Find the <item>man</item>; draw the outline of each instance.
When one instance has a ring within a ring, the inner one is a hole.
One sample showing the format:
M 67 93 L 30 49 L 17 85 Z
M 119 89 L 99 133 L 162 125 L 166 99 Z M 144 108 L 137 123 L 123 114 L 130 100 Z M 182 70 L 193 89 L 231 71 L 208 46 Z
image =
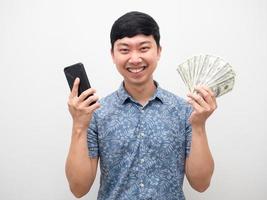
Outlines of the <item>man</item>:
M 113 61 L 123 78 L 123 82 L 118 90 L 92 105 L 89 104 L 98 100 L 94 89 L 88 89 L 78 97 L 79 78 L 75 82 L 68 103 L 73 120 L 72 139 L 66 165 L 66 173 L 72 193 L 77 197 L 81 197 L 89 191 L 96 176 L 98 162 L 100 158 L 101 179 L 98 200 L 153 200 L 181 200 L 185 199 L 182 188 L 185 173 L 191 187 L 200 192 L 205 191 L 209 186 L 214 167 L 214 163 L 209 148 L 205 128 L 205 121 L 216 108 L 216 100 L 211 90 L 204 86 L 196 88 L 197 93 L 190 93 L 188 102 L 177 96 L 161 88 L 157 82 L 153 80 L 153 73 L 156 68 L 161 52 L 159 27 L 152 17 L 144 13 L 138 12 L 129 12 L 122 16 L 113 24 L 111 32 L 111 53 Z

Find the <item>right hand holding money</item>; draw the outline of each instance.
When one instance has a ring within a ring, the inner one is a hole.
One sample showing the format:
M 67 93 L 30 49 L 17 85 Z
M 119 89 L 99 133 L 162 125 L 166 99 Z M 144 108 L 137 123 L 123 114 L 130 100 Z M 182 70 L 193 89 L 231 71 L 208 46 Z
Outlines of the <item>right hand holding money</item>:
M 216 97 L 215 96 L 213 92 L 208 87 L 204 86 L 200 86 L 195 88 L 196 93 L 190 93 L 187 95 L 189 99 L 188 103 L 192 105 L 193 109 L 193 111 L 189 119 L 190 122 L 193 127 L 201 127 L 205 126 L 205 123 L 208 118 L 214 111 L 217 107 Z

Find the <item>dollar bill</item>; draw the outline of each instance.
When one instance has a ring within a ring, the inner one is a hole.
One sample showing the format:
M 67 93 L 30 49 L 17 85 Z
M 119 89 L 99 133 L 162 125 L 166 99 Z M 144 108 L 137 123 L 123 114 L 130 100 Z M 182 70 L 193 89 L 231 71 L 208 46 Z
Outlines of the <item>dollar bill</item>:
M 223 96 L 221 95 L 225 94 L 233 89 L 234 84 L 235 80 L 234 77 L 231 77 L 231 78 L 225 81 L 215 85 L 211 86 L 210 87 L 210 88 L 214 93 L 216 97 Z
M 210 55 L 199 55 L 188 59 L 184 62 L 178 66 L 177 71 L 179 72 L 180 76 L 190 92 L 194 92 L 195 87 L 199 85 L 205 85 L 211 88 L 214 92 L 216 97 L 218 97 L 232 90 L 235 82 L 235 73 L 231 65 L 219 57 L 214 56 Z

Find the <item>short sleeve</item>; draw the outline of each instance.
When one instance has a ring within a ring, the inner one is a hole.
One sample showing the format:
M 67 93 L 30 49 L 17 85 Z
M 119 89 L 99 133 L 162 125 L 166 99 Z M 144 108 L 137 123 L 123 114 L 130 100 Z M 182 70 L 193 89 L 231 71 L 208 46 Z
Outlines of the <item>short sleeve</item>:
M 97 124 L 95 111 L 94 113 L 91 120 L 90 124 L 88 128 L 87 135 L 87 139 L 89 155 L 91 158 L 95 158 L 99 156 L 99 152 L 98 137 Z
M 188 157 L 190 153 L 192 138 L 192 129 L 191 125 L 189 121 L 189 118 L 191 114 L 193 111 L 193 109 L 191 105 L 188 105 L 186 108 L 186 114 L 185 121 L 186 119 L 185 126 L 186 142 L 186 157 Z

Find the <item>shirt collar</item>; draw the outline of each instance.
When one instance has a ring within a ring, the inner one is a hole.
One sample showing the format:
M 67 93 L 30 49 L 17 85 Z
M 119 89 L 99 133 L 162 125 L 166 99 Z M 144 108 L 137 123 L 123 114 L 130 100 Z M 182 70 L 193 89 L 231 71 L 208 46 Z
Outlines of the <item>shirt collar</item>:
M 120 102 L 120 104 L 124 104 L 127 100 L 132 100 L 130 101 L 136 102 L 128 93 L 125 89 L 124 86 L 124 82 L 122 82 L 118 90 L 117 89 L 117 94 L 119 98 Z M 154 96 L 153 94 L 149 100 L 150 101 L 154 100 L 158 100 L 162 103 L 164 103 L 164 92 L 162 88 L 160 87 L 159 86 L 158 82 L 154 81 L 154 83 L 156 86 L 156 90 L 154 94 Z

